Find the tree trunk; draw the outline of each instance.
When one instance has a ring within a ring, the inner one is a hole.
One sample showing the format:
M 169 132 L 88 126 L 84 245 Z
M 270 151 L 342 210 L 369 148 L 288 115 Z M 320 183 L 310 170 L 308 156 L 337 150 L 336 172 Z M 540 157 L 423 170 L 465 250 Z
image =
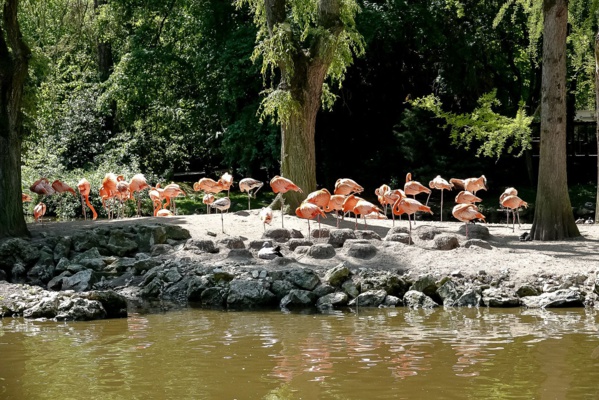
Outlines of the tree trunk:
M 23 214 L 21 194 L 21 154 L 22 132 L 22 116 L 21 107 L 24 83 L 28 72 L 28 62 L 30 55 L 30 50 L 23 41 L 17 18 L 18 0 L 6 0 L 4 4 L 2 24 L 0 28 L 0 239 L 8 237 L 23 236 L 29 235 Z
M 597 195 L 596 206 L 595 223 L 599 223 L 599 158 L 599 31 L 595 38 L 595 47 L 594 51 L 595 57 L 595 81 L 596 103 L 595 105 L 596 109 L 595 117 L 596 129 L 597 153 Z
M 103 83 L 110 77 L 114 64 L 111 45 L 111 42 L 106 42 L 98 38 L 97 42 L 98 62 L 98 73 L 99 81 Z M 115 120 L 117 104 L 115 100 L 111 100 L 109 108 L 110 109 L 109 114 L 102 117 L 102 130 L 112 134 L 115 130 Z M 103 5 L 107 4 L 107 0 L 94 0 L 94 9 L 98 13 L 98 8 Z
M 568 192 L 566 166 L 567 162 L 566 149 L 566 48 L 568 0 L 543 0 L 544 21 L 543 38 L 542 86 L 541 113 L 540 155 L 537 194 L 534 219 L 530 234 L 534 240 L 560 240 L 565 238 L 581 236 L 575 223 Z

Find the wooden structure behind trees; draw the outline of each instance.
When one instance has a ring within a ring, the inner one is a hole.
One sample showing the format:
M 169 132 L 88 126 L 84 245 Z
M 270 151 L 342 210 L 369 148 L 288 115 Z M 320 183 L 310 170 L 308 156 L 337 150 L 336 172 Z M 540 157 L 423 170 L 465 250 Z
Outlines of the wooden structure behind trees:
M 534 219 L 530 234 L 533 240 L 559 240 L 572 237 L 581 236 L 575 223 L 568 191 L 566 166 L 566 44 L 568 13 L 568 0 L 543 0 L 543 58 L 541 108 L 541 136 L 538 184 Z
M 18 0 L 5 0 L 3 3 L 2 20 L 0 28 L 0 238 L 15 236 L 27 236 L 28 232 L 23 213 L 21 197 L 21 149 L 23 134 L 21 105 L 23 96 L 24 83 L 27 76 L 30 50 L 23 40 L 18 21 Z

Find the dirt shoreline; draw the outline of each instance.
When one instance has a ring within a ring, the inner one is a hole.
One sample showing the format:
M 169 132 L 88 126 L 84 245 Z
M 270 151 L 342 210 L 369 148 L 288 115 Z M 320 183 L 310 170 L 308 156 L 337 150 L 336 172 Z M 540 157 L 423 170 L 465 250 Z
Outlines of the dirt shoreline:
M 381 251 L 370 260 L 352 260 L 341 250 L 331 259 L 315 259 L 299 256 L 284 248 L 283 253 L 288 257 L 301 258 L 301 262 L 324 268 L 335 266 L 341 261 L 349 261 L 353 264 L 375 269 L 392 270 L 401 267 L 413 276 L 430 273 L 436 276 L 446 276 L 458 271 L 463 275 L 475 275 L 483 271 L 486 275 L 496 276 L 509 274 L 509 280 L 516 284 L 573 275 L 584 275 L 594 280 L 599 266 L 599 225 L 579 225 L 582 237 L 562 241 L 546 242 L 534 241 L 520 242 L 519 235 L 530 230 L 530 224 L 524 224 L 513 232 L 511 226 L 496 224 L 485 224 L 491 235 L 487 242 L 492 246 L 491 250 L 475 246 L 467 248 L 463 247 L 447 251 L 430 249 L 430 241 L 420 240 L 413 234 L 415 245 L 386 247 L 384 242 L 372 241 Z M 221 214 L 176 216 L 168 218 L 145 217 L 116 220 L 72 221 L 28 224 L 33 240 L 50 235 L 71 235 L 75 232 L 100 227 L 114 227 L 133 224 L 151 225 L 157 223 L 173 224 L 189 230 L 192 238 L 198 240 L 207 239 L 216 241 L 231 236 L 240 236 L 249 241 L 262 238 L 264 229 L 258 217 L 259 210 L 223 214 L 225 234 L 221 232 Z M 458 233 L 461 222 L 417 221 L 415 228 L 433 227 L 444 233 L 456 236 L 462 245 L 467 239 Z M 391 220 L 367 220 L 368 228 L 383 238 L 394 224 Z M 300 230 L 306 238 L 308 222 L 293 216 L 285 216 L 284 228 Z M 321 227 L 335 229 L 337 221 L 333 216 L 321 221 Z M 355 224 L 353 217 L 340 222 L 339 228 L 354 228 Z M 270 227 L 281 228 L 280 212 L 275 211 L 275 216 Z M 408 226 L 407 221 L 395 221 L 395 226 Z M 311 239 L 316 243 L 325 243 L 327 239 Z M 358 223 L 358 229 L 365 229 L 362 219 Z M 319 226 L 313 220 L 310 225 L 313 230 Z M 215 261 L 223 260 L 225 255 L 216 256 Z

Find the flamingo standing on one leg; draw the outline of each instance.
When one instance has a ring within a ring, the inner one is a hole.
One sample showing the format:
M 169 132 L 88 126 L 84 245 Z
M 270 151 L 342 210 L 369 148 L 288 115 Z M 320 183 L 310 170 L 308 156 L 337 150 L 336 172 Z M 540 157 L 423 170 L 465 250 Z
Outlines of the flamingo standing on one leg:
M 360 194 L 365 189 L 354 181 L 354 180 L 347 178 L 341 178 L 336 181 L 335 185 L 334 194 L 337 195 L 348 195 L 354 193 Z
M 150 185 L 148 184 L 144 175 L 142 174 L 135 174 L 131 179 L 129 183 L 129 188 L 131 195 L 136 203 L 137 207 L 137 216 L 141 218 L 141 199 L 140 195 L 142 190 L 149 189 Z M 136 198 L 135 195 L 136 191 L 138 193 Z
M 289 191 L 293 191 L 303 193 L 302 189 L 296 185 L 290 180 L 286 178 L 277 175 L 271 179 L 270 184 L 272 189 L 275 194 L 281 194 L 281 204 L 282 228 L 284 228 L 284 198 L 283 194 Z
M 269 207 L 263 207 L 259 213 L 259 217 L 263 224 L 264 232 L 265 230 L 265 225 L 268 224 L 270 225 L 272 221 L 273 217 L 273 212 L 271 208 Z
M 456 203 L 461 204 L 473 204 L 477 202 L 481 202 L 483 200 L 470 192 L 468 191 L 462 191 L 460 192 L 459 192 L 455 199 Z
M 221 184 L 225 191 L 226 189 L 227 191 L 227 197 L 231 196 L 230 195 L 230 188 L 233 184 L 233 176 L 227 172 L 225 172 L 221 177 L 218 182 Z
M 217 200 L 213 202 L 210 206 L 213 208 L 215 208 L 221 212 L 221 218 L 222 232 L 225 233 L 224 229 L 224 225 L 223 212 L 229 209 L 231 205 L 231 202 L 228 196 Z
M 362 199 L 358 201 L 352 211 L 356 214 L 356 216 L 360 215 L 363 217 L 365 226 L 367 229 L 366 217 L 364 217 L 368 214 L 375 213 L 381 213 L 382 211 L 378 207 L 371 203 Z
M 251 192 L 252 190 L 256 189 L 253 194 L 254 199 L 257 193 L 264 184 L 264 183 L 255 179 L 251 178 L 243 178 L 239 183 L 239 187 L 241 192 L 247 191 L 248 195 L 248 212 L 250 209 L 250 199 L 252 195 Z
M 511 187 L 505 189 L 503 193 L 500 195 L 499 202 L 501 207 L 503 208 L 505 207 L 501 204 L 506 197 L 511 196 L 517 196 L 518 192 L 515 188 Z M 506 225 L 509 226 L 509 214 L 510 210 L 506 208 Z
M 194 183 L 193 187 L 194 191 L 204 191 L 205 194 L 215 194 L 219 193 L 225 189 L 225 188 L 220 181 L 215 181 L 209 178 L 201 178 L 198 182 Z M 207 214 L 210 214 L 210 209 L 211 208 L 207 207 Z
M 325 208 L 329 203 L 331 196 L 330 192 L 325 188 L 310 193 L 304 201 L 308 203 L 312 203 L 319 207 L 324 211 Z M 319 228 L 320 232 L 320 214 L 318 214 L 317 217 Z
M 295 212 L 297 217 L 308 220 L 308 238 L 310 238 L 310 224 L 309 220 L 321 215 L 326 219 L 326 215 L 320 207 L 315 204 L 304 201 L 300 205 Z
M 210 204 L 212 204 L 216 199 L 214 195 L 210 193 L 206 193 L 203 197 L 202 202 L 206 205 L 207 209 L 207 213 L 209 213 Z
M 385 193 L 391 190 L 391 189 L 388 185 L 384 184 L 379 187 L 379 188 L 375 189 L 375 195 L 376 195 L 379 202 L 384 209 L 384 213 L 386 216 L 387 204 L 384 197 Z
M 415 219 L 415 213 L 419 211 L 426 212 L 433 214 L 432 210 L 427 206 L 422 204 L 417 200 L 406 197 L 399 200 L 393 205 L 392 212 L 397 215 L 408 214 L 409 228 L 410 240 L 411 242 L 411 226 L 410 215 L 414 215 L 413 219 Z
M 84 201 L 92 212 L 93 216 L 93 220 L 96 220 L 98 215 L 95 209 L 92 205 L 89 200 L 90 191 L 91 187 L 90 183 L 84 177 L 78 182 L 77 186 L 81 196 L 82 210 L 85 220 L 87 219 L 87 215 L 85 209 Z
M 458 204 L 454 206 L 452 211 L 452 215 L 461 222 L 465 222 L 466 238 L 468 238 L 468 223 L 475 219 L 479 219 L 485 221 L 485 216 L 478 211 L 478 207 L 473 204 Z
M 35 222 L 41 222 L 43 226 L 43 216 L 45 215 L 46 211 L 46 206 L 44 203 L 40 202 L 34 208 L 34 218 Z
M 518 210 L 521 206 L 527 208 L 528 204 L 516 195 L 508 195 L 501 201 L 501 205 L 509 210 L 511 209 L 512 213 L 513 225 L 513 231 L 515 231 L 515 224 L 516 214 L 518 217 L 518 223 L 520 228 L 521 224 L 520 226 L 519 214 Z
M 406 195 L 412 195 L 414 199 L 417 194 L 423 193 L 427 193 L 428 195 L 425 205 L 427 205 L 432 191 L 428 188 L 417 181 L 412 180 L 412 176 L 409 171 L 406 176 L 406 181 L 404 185 L 404 191 Z
M 339 228 L 339 217 L 338 212 L 343 210 L 343 204 L 345 200 L 346 196 L 344 195 L 331 195 L 330 198 L 329 203 L 325 206 L 324 211 L 327 212 L 333 212 L 334 210 L 336 217 L 336 227 Z
M 464 180 L 464 189 L 476 195 L 477 190 L 486 190 L 488 189 L 486 176 L 482 175 L 478 178 L 468 178 Z
M 439 175 L 437 175 L 433 180 L 429 182 L 429 186 L 432 190 L 433 189 L 441 190 L 441 205 L 440 220 L 442 223 L 443 213 L 443 194 L 444 190 L 449 190 L 451 191 L 454 185 L 448 182 Z
M 359 197 L 352 194 L 348 196 L 347 196 L 343 203 L 343 206 L 342 210 L 344 213 L 353 212 L 354 208 L 360 199 L 361 200 L 363 199 Z M 354 212 L 355 218 L 355 230 L 357 230 L 357 216 Z

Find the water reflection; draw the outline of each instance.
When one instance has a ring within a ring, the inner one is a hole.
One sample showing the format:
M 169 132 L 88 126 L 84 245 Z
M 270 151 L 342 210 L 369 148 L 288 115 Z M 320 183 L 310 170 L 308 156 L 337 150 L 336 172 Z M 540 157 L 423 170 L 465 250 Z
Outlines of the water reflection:
M 599 397 L 595 382 L 599 377 L 599 343 L 596 311 L 590 310 L 508 310 L 482 309 L 410 310 L 399 309 L 361 310 L 359 314 L 338 312 L 327 315 L 285 314 L 278 312 L 229 312 L 206 310 L 188 310 L 156 315 L 133 314 L 128 319 L 74 323 L 61 323 L 15 319 L 0 320 L 0 399 L 70 398 L 113 399 L 284 398 L 404 398 L 433 397 L 477 399 L 498 396 L 520 398 L 540 398 Z

